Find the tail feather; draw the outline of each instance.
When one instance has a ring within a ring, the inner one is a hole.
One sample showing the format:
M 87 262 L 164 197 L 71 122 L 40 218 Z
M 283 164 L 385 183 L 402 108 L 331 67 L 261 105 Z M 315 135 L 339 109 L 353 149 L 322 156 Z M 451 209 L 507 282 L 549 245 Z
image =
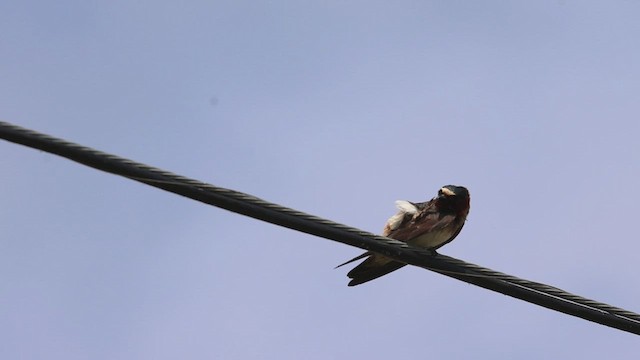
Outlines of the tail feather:
M 347 276 L 352 279 L 348 284 L 348 286 L 353 286 L 361 284 L 385 275 L 406 265 L 405 263 L 392 260 L 383 256 L 374 254 L 350 271 Z M 351 260 L 347 263 L 351 262 L 370 254 L 366 253 L 356 258 Z
M 367 252 L 366 252 L 362 254 L 341 264 L 335 267 L 334 269 L 336 269 L 343 266 L 371 255 L 371 253 Z

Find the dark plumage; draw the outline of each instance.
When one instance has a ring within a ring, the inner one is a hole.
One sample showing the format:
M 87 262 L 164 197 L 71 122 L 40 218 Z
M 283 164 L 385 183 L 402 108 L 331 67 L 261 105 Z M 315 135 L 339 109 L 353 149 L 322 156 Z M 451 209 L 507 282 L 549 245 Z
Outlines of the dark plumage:
M 453 240 L 460 232 L 464 224 L 470 208 L 470 199 L 468 190 L 462 186 L 447 185 L 440 189 L 437 196 L 427 202 L 419 203 L 413 203 L 406 201 L 396 201 L 399 212 L 388 220 L 383 231 L 383 235 L 419 247 L 435 250 Z M 376 253 L 367 252 L 338 266 L 339 267 L 360 259 L 367 257 L 367 259 L 350 271 L 347 275 L 351 280 L 348 285 L 353 286 L 361 284 L 377 278 L 407 265 Z

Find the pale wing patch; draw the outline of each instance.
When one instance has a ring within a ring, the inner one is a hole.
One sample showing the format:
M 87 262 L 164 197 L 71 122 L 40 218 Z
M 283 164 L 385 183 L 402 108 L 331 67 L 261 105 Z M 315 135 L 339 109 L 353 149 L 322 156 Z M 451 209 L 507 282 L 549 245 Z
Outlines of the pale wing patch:
M 402 222 L 405 214 L 402 212 L 400 212 L 395 215 L 394 215 L 390 218 L 388 220 L 385 226 L 384 232 L 385 236 L 389 234 L 392 231 L 397 229 Z
M 403 213 L 413 214 L 417 212 L 418 210 L 416 206 L 410 202 L 408 201 L 403 200 L 399 200 L 395 202 L 397 208 Z
M 415 205 L 407 201 L 402 200 L 398 200 L 395 204 L 400 211 L 396 214 L 390 218 L 388 220 L 385 226 L 385 235 L 392 231 L 397 229 L 402 223 L 404 219 L 405 215 L 409 214 L 410 215 L 414 214 L 418 212 L 418 210 Z

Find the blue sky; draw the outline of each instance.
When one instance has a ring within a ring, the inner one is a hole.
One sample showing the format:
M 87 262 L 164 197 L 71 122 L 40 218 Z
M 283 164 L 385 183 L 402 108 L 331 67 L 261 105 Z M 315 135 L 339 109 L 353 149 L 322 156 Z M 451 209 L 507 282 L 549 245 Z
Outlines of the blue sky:
M 371 231 L 380 232 L 397 199 L 425 201 L 444 184 L 466 185 L 471 193 L 471 212 L 464 230 L 442 253 L 639 312 L 636 266 L 640 250 L 634 229 L 638 203 L 640 83 L 640 5 L 630 1 L 449 2 L 369 2 L 110 1 L 23 1 L 0 3 L 0 117 L 6 121 Z M 440 358 L 455 359 L 636 358 L 638 337 L 545 309 L 416 268 L 406 268 L 367 284 L 348 289 L 345 269 L 332 269 L 361 250 L 240 216 L 8 142 L 0 142 L 2 173 L 0 220 L 0 330 L 2 359 L 164 359 L 187 358 L 237 359 Z

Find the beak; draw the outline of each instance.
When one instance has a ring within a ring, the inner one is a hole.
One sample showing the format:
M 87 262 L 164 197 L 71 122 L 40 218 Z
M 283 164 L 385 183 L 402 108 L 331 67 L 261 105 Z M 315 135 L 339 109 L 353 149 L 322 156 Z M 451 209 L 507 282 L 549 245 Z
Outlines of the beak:
M 454 196 L 455 194 L 452 190 L 443 187 L 439 190 L 441 191 L 443 195 L 448 196 Z

